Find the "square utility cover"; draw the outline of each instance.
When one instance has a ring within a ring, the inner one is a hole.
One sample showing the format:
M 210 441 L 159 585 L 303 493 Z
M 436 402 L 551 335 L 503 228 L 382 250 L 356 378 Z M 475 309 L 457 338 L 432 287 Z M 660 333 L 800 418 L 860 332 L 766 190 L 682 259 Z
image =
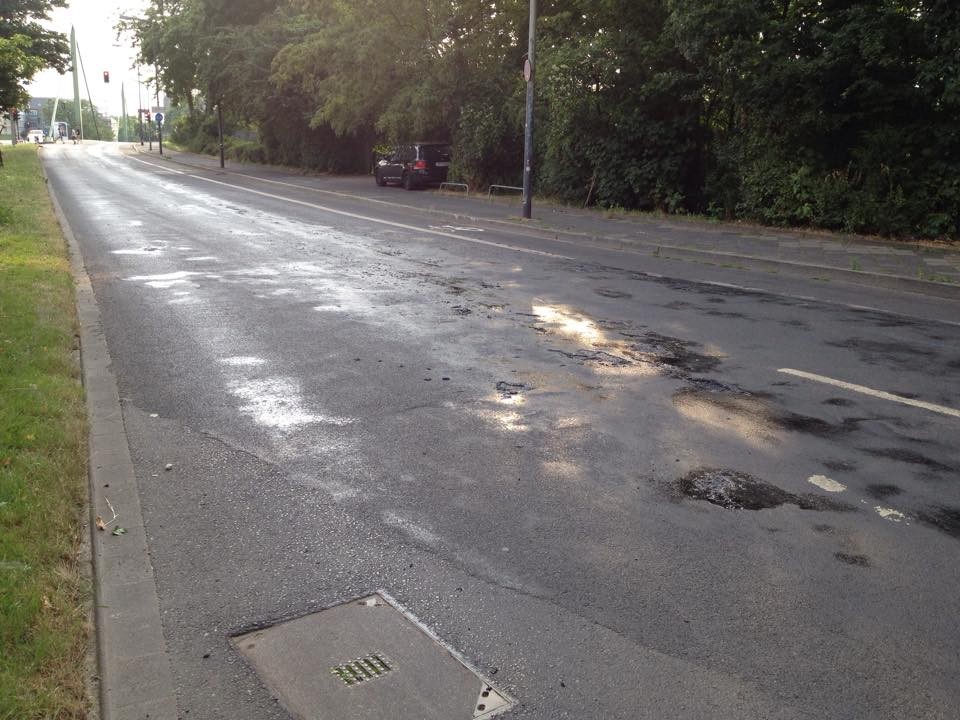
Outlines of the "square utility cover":
M 382 595 L 378 594 L 336 606 L 323 611 L 233 638 L 234 643 L 292 716 L 300 720 L 466 720 L 492 717 L 510 709 L 515 702 L 490 684 L 423 627 L 392 604 Z

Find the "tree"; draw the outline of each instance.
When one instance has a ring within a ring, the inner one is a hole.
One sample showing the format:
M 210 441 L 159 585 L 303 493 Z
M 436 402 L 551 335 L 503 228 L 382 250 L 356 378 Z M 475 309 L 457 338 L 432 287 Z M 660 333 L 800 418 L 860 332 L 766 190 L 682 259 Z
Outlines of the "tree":
M 703 179 L 698 163 L 698 149 L 701 139 L 698 123 L 702 106 L 701 90 L 687 62 L 665 34 L 666 10 L 661 0 L 579 0 L 568 10 L 543 18 L 540 80 L 543 106 L 540 116 L 549 118 L 541 133 L 543 152 L 541 178 L 545 191 L 578 203 L 597 202 L 603 205 L 676 211 L 697 206 Z
M 700 212 L 773 224 L 932 237 L 960 233 L 960 8 L 956 0 L 540 0 L 537 82 L 536 182 L 540 191 L 573 202 L 678 212 Z M 143 62 L 158 65 L 161 83 L 190 113 L 174 130 L 198 148 L 215 145 L 214 105 L 223 100 L 227 124 L 252 151 L 247 156 L 331 171 L 368 169 L 374 146 L 417 138 L 453 141 L 454 173 L 476 185 L 520 181 L 525 86 L 520 74 L 526 48 L 528 0 L 153 0 L 144 20 L 134 23 Z
M 29 98 L 25 85 L 43 65 L 43 61 L 30 53 L 32 43 L 30 39 L 23 35 L 16 34 L 8 38 L 0 38 L 0 107 L 12 110 L 24 106 Z
M 45 67 L 50 67 L 64 74 L 68 67 L 68 45 L 64 34 L 44 29 L 39 21 L 48 19 L 53 8 L 66 6 L 66 0 L 0 0 L 0 108 L 12 109 L 23 105 L 28 97 L 25 88 L 36 72 Z

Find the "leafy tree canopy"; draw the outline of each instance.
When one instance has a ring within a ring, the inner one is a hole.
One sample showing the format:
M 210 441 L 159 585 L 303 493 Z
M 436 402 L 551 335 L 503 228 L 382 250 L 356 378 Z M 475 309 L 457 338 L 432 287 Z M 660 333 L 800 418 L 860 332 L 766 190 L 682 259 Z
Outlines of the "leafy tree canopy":
M 28 98 L 25 87 L 39 70 L 49 66 L 63 74 L 69 68 L 69 48 L 65 35 L 43 28 L 41 21 L 48 20 L 53 9 L 66 7 L 66 0 L 0 0 L 0 108 L 12 109 L 24 104 Z
M 680 212 L 697 212 L 783 225 L 930 237 L 960 235 L 960 4 L 953 0 L 539 0 L 536 175 L 540 190 L 572 202 Z M 334 170 L 369 170 L 372 147 L 415 138 L 453 141 L 455 173 L 475 184 L 520 181 L 525 87 L 520 73 L 526 49 L 529 0 L 154 0 L 143 19 L 126 25 L 135 35 L 144 64 L 154 64 L 169 95 L 189 108 L 177 131 L 202 147 L 210 136 L 213 105 L 222 103 L 229 125 L 266 160 Z

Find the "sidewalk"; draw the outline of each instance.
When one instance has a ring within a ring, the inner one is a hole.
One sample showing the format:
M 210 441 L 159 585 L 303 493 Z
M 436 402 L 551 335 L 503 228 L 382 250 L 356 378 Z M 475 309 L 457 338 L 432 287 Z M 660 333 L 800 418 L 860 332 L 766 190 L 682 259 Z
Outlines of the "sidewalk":
M 371 178 L 300 175 L 295 169 L 244 164 L 228 161 L 225 172 L 256 178 L 290 181 L 300 186 L 328 192 L 355 193 L 356 197 L 407 206 L 468 221 L 504 223 L 527 232 L 655 254 L 661 257 L 800 276 L 823 281 L 840 281 L 960 300 L 960 244 L 933 244 L 866 238 L 859 236 L 799 231 L 642 214 L 591 209 L 582 210 L 535 200 L 533 221 L 522 221 L 519 216 L 519 200 L 489 199 L 483 194 L 441 193 L 405 193 L 394 188 L 376 188 Z M 165 149 L 164 156 L 168 161 L 222 173 L 218 158 Z M 148 149 L 133 145 L 134 151 L 150 154 Z M 424 207 L 424 197 L 429 198 L 429 207 Z M 152 155 L 159 158 L 155 144 Z

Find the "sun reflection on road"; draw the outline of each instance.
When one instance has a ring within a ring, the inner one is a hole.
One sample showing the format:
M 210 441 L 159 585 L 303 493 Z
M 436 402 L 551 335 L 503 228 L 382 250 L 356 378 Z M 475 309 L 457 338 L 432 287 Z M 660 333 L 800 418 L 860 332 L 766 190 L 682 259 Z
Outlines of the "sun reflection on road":
M 476 413 L 479 417 L 504 430 L 510 432 L 525 432 L 529 430 L 529 426 L 525 422 L 525 418 L 519 412 L 511 411 L 501 411 L 484 409 L 480 409 Z
M 593 321 L 588 318 L 573 312 L 561 306 L 535 305 L 531 308 L 533 313 L 541 322 L 552 325 L 552 329 L 558 333 L 572 338 L 591 346 L 606 343 L 606 337 Z
M 509 406 L 521 406 L 527 403 L 526 397 L 522 394 L 506 394 L 496 393 L 487 399 L 499 404 Z

